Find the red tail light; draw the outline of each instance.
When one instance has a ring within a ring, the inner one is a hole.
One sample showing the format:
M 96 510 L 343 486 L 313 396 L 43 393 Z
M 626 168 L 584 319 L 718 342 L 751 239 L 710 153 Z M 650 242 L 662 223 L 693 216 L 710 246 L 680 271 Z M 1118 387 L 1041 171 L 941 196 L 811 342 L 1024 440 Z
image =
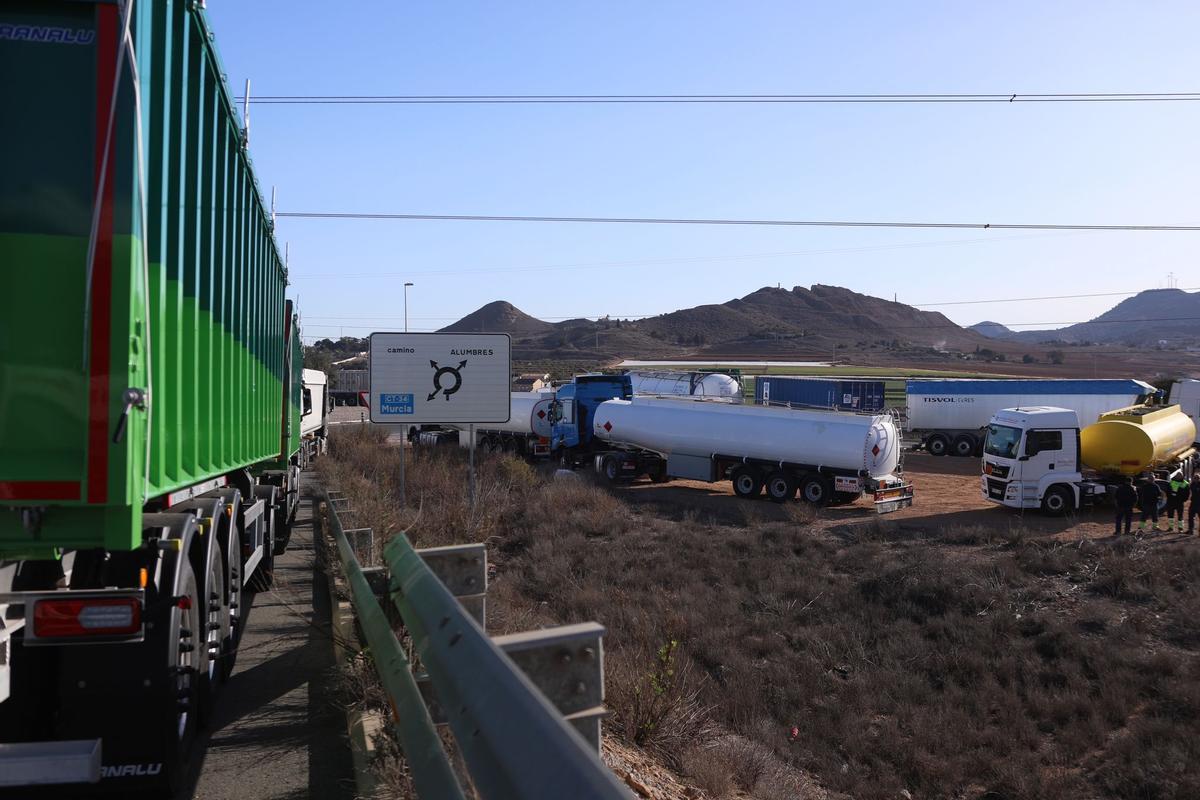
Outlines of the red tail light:
M 47 599 L 38 600 L 34 606 L 33 620 L 34 636 L 41 638 L 131 635 L 141 631 L 141 606 L 138 598 L 124 597 L 119 598 Z

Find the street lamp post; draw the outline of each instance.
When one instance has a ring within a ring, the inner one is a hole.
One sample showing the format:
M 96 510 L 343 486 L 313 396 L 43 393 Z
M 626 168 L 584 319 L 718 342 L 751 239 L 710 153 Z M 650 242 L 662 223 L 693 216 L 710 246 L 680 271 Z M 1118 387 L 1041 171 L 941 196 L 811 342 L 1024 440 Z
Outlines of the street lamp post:
M 401 424 L 401 430 L 402 438 L 400 451 L 399 474 L 400 504 L 403 509 L 406 504 L 405 452 L 408 441 L 408 433 L 406 424 Z M 408 288 L 414 285 L 412 282 L 405 282 L 403 286 L 404 308 L 404 329 L 407 334 L 408 331 L 408 307 L 407 298 Z

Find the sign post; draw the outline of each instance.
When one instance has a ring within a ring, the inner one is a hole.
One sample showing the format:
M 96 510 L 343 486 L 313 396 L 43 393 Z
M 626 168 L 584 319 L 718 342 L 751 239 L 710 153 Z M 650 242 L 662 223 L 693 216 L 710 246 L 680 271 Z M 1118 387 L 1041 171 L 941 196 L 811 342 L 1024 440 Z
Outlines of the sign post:
M 475 447 L 474 425 L 508 422 L 511 411 L 511 340 L 508 334 L 375 332 L 370 337 L 370 421 L 379 424 L 400 424 L 405 431 L 411 425 L 437 424 L 468 429 L 470 439 L 469 456 L 469 489 L 472 505 L 475 501 L 474 453 Z M 402 451 L 400 476 L 403 492 L 404 474 L 404 457 Z

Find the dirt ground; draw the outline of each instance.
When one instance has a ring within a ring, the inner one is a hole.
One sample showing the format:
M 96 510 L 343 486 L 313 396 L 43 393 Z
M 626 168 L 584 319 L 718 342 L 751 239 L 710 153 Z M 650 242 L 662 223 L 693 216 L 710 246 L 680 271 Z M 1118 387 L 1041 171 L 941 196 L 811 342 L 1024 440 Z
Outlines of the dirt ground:
M 823 531 L 875 521 L 893 528 L 899 538 L 914 537 L 951 528 L 977 527 L 1001 534 L 1019 528 L 1027 535 L 1059 540 L 1104 539 L 1113 537 L 1112 509 L 1105 507 L 1086 509 L 1063 518 L 1049 517 L 1039 511 L 1012 509 L 992 504 L 982 497 L 979 481 L 980 458 L 933 457 L 924 453 L 909 453 L 904 458 L 905 474 L 913 481 L 915 494 L 913 507 L 878 516 L 865 498 L 844 507 L 819 509 L 809 524 Z M 750 521 L 793 521 L 806 510 L 796 504 L 777 505 L 765 499 L 737 502 L 729 482 L 709 483 L 676 479 L 664 485 L 641 481 L 620 488 L 618 492 L 628 503 L 653 507 L 657 513 L 674 519 L 693 518 L 705 522 L 740 524 Z M 1185 540 L 1189 537 L 1163 532 L 1154 537 L 1163 542 Z

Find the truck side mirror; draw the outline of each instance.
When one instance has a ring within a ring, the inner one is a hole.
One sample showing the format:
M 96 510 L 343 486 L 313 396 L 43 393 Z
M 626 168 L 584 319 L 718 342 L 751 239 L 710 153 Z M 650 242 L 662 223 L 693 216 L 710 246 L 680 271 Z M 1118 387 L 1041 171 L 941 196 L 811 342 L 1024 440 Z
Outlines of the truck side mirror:
M 1019 456 L 1018 461 L 1024 462 L 1029 460 L 1031 456 L 1030 455 L 1030 454 Z

